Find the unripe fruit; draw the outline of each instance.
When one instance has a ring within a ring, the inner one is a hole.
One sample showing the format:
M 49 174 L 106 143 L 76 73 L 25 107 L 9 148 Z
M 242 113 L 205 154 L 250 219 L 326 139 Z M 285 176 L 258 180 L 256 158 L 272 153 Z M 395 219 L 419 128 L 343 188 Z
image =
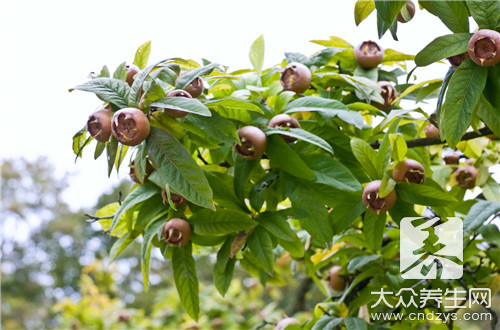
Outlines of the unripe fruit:
M 392 107 L 392 103 L 397 97 L 397 92 L 393 85 L 390 82 L 386 81 L 381 81 L 377 82 L 378 85 L 381 89 L 381 95 L 384 100 L 384 104 L 379 103 L 374 101 L 371 102 L 371 104 L 381 110 L 382 110 L 386 111 L 391 109 Z
M 392 174 L 393 178 L 396 182 L 401 182 L 406 181 L 412 183 L 423 184 L 425 180 L 425 170 L 423 166 L 419 162 L 412 159 L 407 159 L 398 163 L 398 165 L 394 169 Z
M 309 68 L 302 64 L 297 62 L 292 62 L 286 66 L 284 70 L 281 74 L 281 82 L 285 91 L 292 91 L 296 93 L 302 93 L 308 89 L 311 83 L 312 77 L 311 70 L 310 72 Z
M 406 9 L 403 7 L 401 11 L 399 12 L 397 16 L 397 20 L 402 23 L 404 23 L 408 22 L 414 17 L 415 13 L 415 6 L 413 2 L 412 1 L 408 1 L 405 5 Z M 403 14 L 402 13 L 405 9 L 408 15 L 409 16 L 405 18 Z
M 287 114 L 278 114 L 271 119 L 268 124 L 268 127 L 273 128 L 300 128 L 300 125 L 298 121 L 293 117 Z M 280 134 L 280 138 L 281 137 L 288 143 L 295 141 L 296 139 L 292 137 Z
M 358 65 L 363 68 L 369 70 L 367 69 L 372 69 L 377 67 L 383 60 L 384 56 L 384 50 L 376 43 L 372 41 L 365 41 L 355 47 L 354 51 L 355 59 Z
M 495 65 L 500 62 L 500 33 L 496 31 L 487 29 L 481 29 L 474 34 L 469 41 L 468 46 L 468 53 L 471 59 L 477 64 L 481 66 L 491 66 Z
M 345 288 L 345 281 L 343 277 L 339 274 L 342 267 L 338 266 L 334 266 L 330 268 L 329 275 L 329 279 L 330 287 L 334 290 L 339 291 L 343 291 Z
M 263 154 L 267 147 L 267 140 L 266 136 L 264 132 L 258 128 L 254 126 L 246 126 L 238 129 L 238 135 L 241 141 L 241 145 L 235 145 L 235 149 L 238 154 L 243 158 L 251 160 L 256 159 Z
M 147 162 L 146 160 L 146 166 L 145 173 L 144 177 L 143 182 L 140 182 L 138 178 L 136 177 L 135 172 L 135 161 L 132 161 L 129 165 L 129 176 L 132 181 L 139 184 L 147 182 L 148 180 L 149 175 L 153 172 L 154 168 L 153 167 L 148 160 Z
M 185 89 L 185 91 L 189 93 L 192 97 L 192 98 L 196 98 L 200 96 L 203 93 L 204 89 L 204 85 L 203 81 L 201 77 L 198 77 L 193 80 L 190 83 Z M 185 74 L 185 72 L 181 74 L 180 74 L 177 80 Z
M 169 245 L 180 247 L 186 244 L 190 240 L 191 234 L 191 228 L 188 222 L 183 219 L 179 218 L 173 218 L 164 225 L 162 237 Z
M 288 317 L 284 319 L 283 319 L 276 324 L 275 330 L 284 330 L 287 326 L 292 325 L 300 325 L 300 323 L 297 319 L 289 317 Z
M 379 197 L 379 192 L 381 184 L 381 180 L 376 180 L 368 183 L 365 187 L 363 191 L 362 200 L 365 206 L 369 209 L 377 213 L 385 212 L 393 207 L 397 198 L 396 193 L 393 189 L 386 197 L 382 198 Z
M 133 65 L 128 65 L 126 66 L 126 70 L 127 76 L 126 81 L 131 87 L 134 81 L 134 77 L 140 70 L 138 66 L 131 64 Z
M 174 193 L 170 193 L 170 197 L 176 208 L 183 205 L 187 203 L 187 200 L 182 196 Z M 165 189 L 162 189 L 161 194 L 164 205 L 169 204 L 169 203 L 166 191 Z
M 112 120 L 112 133 L 119 142 L 125 145 L 132 146 L 136 146 L 146 139 L 150 132 L 150 124 L 146 115 L 140 110 L 136 108 L 124 108 L 115 113 Z
M 439 128 L 434 125 L 430 123 L 424 128 L 424 132 L 427 138 L 436 137 L 440 136 L 439 135 Z
M 459 167 L 455 173 L 455 178 L 459 186 L 465 189 L 471 189 L 475 187 L 475 182 L 478 175 L 478 170 L 474 167 L 469 165 L 465 165 L 460 167 Z
M 459 67 L 462 63 L 462 62 L 468 58 L 469 58 L 469 54 L 467 52 L 465 53 L 460 54 L 447 58 L 450 63 L 453 67 Z
M 112 113 L 108 110 L 102 109 L 95 112 L 89 116 L 87 123 L 87 129 L 93 138 L 100 142 L 104 142 L 108 141 L 111 134 L 111 119 Z
M 171 116 L 175 118 L 181 118 L 186 116 L 190 113 L 188 112 L 171 108 L 165 108 L 165 111 Z M 187 91 L 181 90 L 176 90 L 169 92 L 166 97 L 182 97 L 192 99 L 192 96 Z

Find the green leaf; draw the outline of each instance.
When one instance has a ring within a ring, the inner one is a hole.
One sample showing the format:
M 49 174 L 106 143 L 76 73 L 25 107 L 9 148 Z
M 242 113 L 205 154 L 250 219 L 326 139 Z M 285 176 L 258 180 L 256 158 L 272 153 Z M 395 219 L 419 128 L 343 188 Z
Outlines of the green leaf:
M 293 149 L 277 135 L 271 135 L 266 138 L 268 143 L 266 153 L 271 161 L 271 165 L 273 168 L 277 168 L 297 177 L 307 179 L 312 179 L 316 176 L 314 173 Z
M 453 195 L 442 190 L 438 190 L 438 189 L 432 186 L 404 182 L 396 184 L 396 190 L 398 197 L 407 202 L 412 204 L 416 204 L 430 206 L 448 206 L 452 203 L 457 202 Z
M 449 85 L 449 83 L 453 75 L 456 70 L 456 68 L 452 67 L 450 67 L 446 74 L 444 78 L 437 98 L 436 107 L 436 117 L 438 122 L 441 122 L 440 121 L 442 106 L 447 89 Z
M 406 142 L 404 138 L 401 134 L 389 134 L 389 136 L 391 147 L 392 152 L 391 155 L 395 162 L 399 162 L 403 160 L 404 160 L 405 157 L 408 149 L 407 146 Z
M 419 66 L 423 67 L 445 58 L 468 52 L 467 46 L 472 34 L 470 33 L 457 33 L 455 34 L 451 34 L 438 37 L 421 50 L 415 57 L 415 63 Z
M 124 81 L 118 79 L 110 78 L 95 78 L 83 84 L 73 87 L 68 91 L 78 90 L 95 93 L 98 97 L 106 102 L 111 103 L 115 105 L 120 108 L 125 108 L 128 106 L 127 102 L 128 96 L 130 89 L 129 85 Z
M 76 156 L 75 160 L 82 157 L 82 152 L 84 147 L 88 144 L 87 140 L 87 129 L 85 125 L 82 129 L 81 129 L 76 133 L 75 134 L 72 139 L 73 140 L 72 147 L 73 151 Z
M 261 35 L 254 41 L 251 47 L 249 55 L 250 61 L 253 65 L 254 69 L 260 73 L 262 70 L 264 58 L 265 44 L 263 35 Z
M 418 2 L 422 7 L 432 14 L 436 16 L 454 33 L 469 32 L 468 12 L 466 7 L 462 1 L 424 1 L 422 0 Z
M 245 186 L 248 182 L 249 177 L 252 170 L 259 162 L 259 160 L 247 160 L 241 157 L 236 157 L 235 161 L 234 172 L 234 189 L 235 193 L 239 200 L 243 203 L 246 197 L 245 194 Z
M 182 144 L 171 135 L 160 129 L 152 127 L 150 134 L 146 141 L 146 147 L 147 153 L 151 162 L 156 169 L 149 178 L 153 182 L 162 188 L 168 185 L 189 201 L 203 207 L 214 209 L 212 197 L 212 191 L 203 172 L 196 162 Z
M 345 317 L 344 319 L 344 323 L 346 327 L 346 330 L 367 330 L 368 328 L 368 324 L 364 319 L 357 317 Z
M 219 65 L 215 63 L 211 63 L 211 64 L 201 67 L 192 70 L 185 73 L 180 77 L 177 80 L 175 86 L 176 89 L 186 89 L 192 82 L 192 81 L 198 77 L 209 74 Z
M 149 57 L 151 49 L 151 41 L 147 41 L 139 47 L 136 51 L 135 57 L 133 63 L 134 65 L 138 66 L 141 70 L 145 68 L 147 64 Z
M 451 148 L 454 148 L 468 128 L 472 119 L 473 112 L 480 98 L 486 83 L 487 73 L 487 68 L 476 65 L 471 59 L 466 59 L 460 66 L 453 75 L 450 82 L 446 96 L 446 99 L 440 114 L 440 123 L 441 133 Z
M 94 160 L 98 159 L 105 149 L 106 147 L 106 143 L 104 142 L 99 142 L 98 140 L 94 154 Z
M 500 108 L 496 108 L 492 106 L 484 96 L 481 96 L 477 109 L 477 114 L 490 129 L 498 136 L 500 136 Z
M 166 221 L 162 219 L 160 219 L 150 225 L 146 230 L 143 236 L 143 241 L 141 247 L 141 268 L 143 276 L 143 280 L 145 289 L 146 292 L 148 289 L 149 279 L 148 281 L 149 274 L 150 254 L 152 246 L 152 241 L 155 235 L 160 232 L 165 222 Z
M 376 260 L 377 260 L 383 257 L 382 256 L 378 254 L 373 254 L 375 255 L 364 255 L 355 257 L 350 260 L 347 269 L 349 273 L 353 273 L 355 271 L 360 269 L 364 266 L 371 263 Z
M 239 99 L 235 98 L 223 98 L 225 99 L 214 100 L 208 101 L 204 103 L 209 109 L 213 109 L 220 113 L 222 110 L 229 111 L 251 111 L 260 113 L 264 113 L 260 107 L 253 103 Z
M 183 97 L 166 97 L 156 100 L 149 105 L 153 107 L 163 108 L 167 108 L 192 113 L 197 115 L 210 117 L 211 113 L 209 109 L 197 99 L 191 99 Z
M 324 315 L 319 318 L 319 319 L 314 325 L 311 329 L 312 330 L 334 330 L 343 320 L 343 318 L 339 317 L 338 317 Z
M 304 249 L 302 243 L 296 234 L 291 228 L 286 219 L 281 216 L 275 212 L 265 212 L 258 215 L 255 220 L 271 234 L 276 237 L 281 245 L 295 257 L 302 258 L 304 254 Z
M 385 0 L 379 0 L 375 2 L 375 7 L 377 10 L 378 32 L 379 38 L 381 38 L 389 28 L 395 20 L 397 15 L 400 11 L 403 6 L 407 1 Z
M 385 211 L 378 215 L 374 212 L 368 210 L 365 214 L 363 224 L 363 233 L 366 241 L 372 250 L 376 251 L 380 249 L 382 244 L 384 230 L 387 216 Z
M 224 143 L 233 144 L 239 141 L 235 125 L 228 119 L 224 118 L 214 111 L 209 118 L 205 117 L 187 116 L 183 125 L 188 130 L 198 135 L 208 137 Z M 187 127 L 188 123 L 191 127 Z
M 319 147 L 332 154 L 333 154 L 333 150 L 329 144 L 324 140 L 318 136 L 302 129 L 298 128 L 291 128 L 277 129 L 268 128 L 265 132 L 267 136 L 271 135 L 276 134 L 293 137 L 294 138 L 313 144 Z
M 295 92 L 289 91 L 282 91 L 279 95 L 275 103 L 274 104 L 274 112 L 275 114 L 279 114 L 290 101 L 293 97 L 295 94 Z
M 274 254 L 272 241 L 269 232 L 262 227 L 261 226 L 257 226 L 251 235 L 247 239 L 247 244 L 250 250 L 255 257 L 255 261 L 257 261 L 259 266 L 266 272 L 271 272 L 274 266 Z
M 231 235 L 224 243 L 220 248 L 217 254 L 217 261 L 214 267 L 213 274 L 213 281 L 215 286 L 221 295 L 225 296 L 233 277 L 234 268 L 236 260 L 235 258 L 230 258 L 232 241 L 233 241 L 233 237 Z
M 351 141 L 351 147 L 354 155 L 365 171 L 372 180 L 380 179 L 382 177 L 382 173 L 378 171 L 377 166 L 377 153 L 368 143 L 361 139 L 357 138 L 353 138 Z
M 113 244 L 110 250 L 109 255 L 109 261 L 110 263 L 114 261 L 125 249 L 127 247 L 135 240 L 136 236 L 133 232 L 126 232 L 126 233 L 116 240 Z
M 361 200 L 361 197 L 357 200 L 353 200 L 346 203 L 342 203 L 337 206 L 330 212 L 329 217 L 333 227 L 334 234 L 338 234 L 345 230 L 353 222 L 366 210 L 366 207 Z
M 118 149 L 118 143 L 117 139 L 113 136 L 111 136 L 110 141 L 106 142 L 106 152 L 107 156 L 108 172 L 108 177 L 110 176 L 113 168 L 114 167 Z
M 124 81 L 125 81 L 127 77 L 127 73 L 126 62 L 123 62 L 117 67 L 113 74 L 113 77 L 111 78 L 118 79 Z
M 196 272 L 196 265 L 192 253 L 192 245 L 190 241 L 185 246 L 173 249 L 172 254 L 172 266 L 174 274 L 174 279 L 181 302 L 186 312 L 193 320 L 198 321 L 198 318 L 200 310 L 199 305 L 199 289 L 198 278 Z
M 110 72 L 107 66 L 105 65 L 104 65 L 101 70 L 99 76 L 102 77 L 108 77 L 109 79 L 110 75 Z
M 500 231 L 496 224 L 487 224 L 489 225 L 481 226 L 478 231 L 483 237 L 486 241 L 496 244 L 497 246 L 500 245 Z
M 485 201 L 480 200 L 472 206 L 464 220 L 464 235 L 468 235 L 482 226 L 486 220 L 487 220 L 492 216 L 500 211 L 500 203 Z
M 136 74 L 133 84 L 130 88 L 130 92 L 127 99 L 129 107 L 137 107 L 137 105 L 141 96 L 142 87 L 145 81 L 148 76 L 157 66 L 159 64 L 168 60 L 167 58 L 166 60 L 162 60 L 151 65 L 142 70 Z
M 355 9 L 354 13 L 356 26 L 358 26 L 364 19 L 368 17 L 371 12 L 375 9 L 375 4 L 374 0 L 358 0 L 355 5 Z
M 206 209 L 202 209 L 195 213 L 193 216 L 189 218 L 189 222 L 193 227 L 194 232 L 200 235 L 224 235 L 232 233 L 250 229 L 256 226 L 257 222 L 250 218 L 249 214 L 240 211 L 228 209 L 219 209 L 215 212 Z
M 500 3 L 498 0 L 494 1 L 488 0 L 468 0 L 467 5 L 469 9 L 472 16 L 478 25 L 479 29 L 489 29 L 494 30 L 496 27 L 500 20 Z

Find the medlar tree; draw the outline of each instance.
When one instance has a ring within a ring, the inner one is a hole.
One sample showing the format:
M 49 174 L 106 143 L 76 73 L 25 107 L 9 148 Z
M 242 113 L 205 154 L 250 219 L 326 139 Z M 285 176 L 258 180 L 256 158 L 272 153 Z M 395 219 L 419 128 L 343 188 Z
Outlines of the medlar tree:
M 152 248 L 157 248 L 171 261 L 179 297 L 187 313 L 196 320 L 199 314 L 198 284 L 195 259 L 197 253 L 216 253 L 217 259 L 213 271 L 214 284 L 222 296 L 228 291 L 236 263 L 264 283 L 278 281 L 280 277 L 276 260 L 285 253 L 295 260 L 325 295 L 325 302 L 317 306 L 310 318 L 286 323 L 290 327 L 302 326 L 315 329 L 339 327 L 356 328 L 366 323 L 383 324 L 396 320 L 371 320 L 367 312 L 387 311 L 387 306 L 371 307 L 377 298 L 369 293 L 390 287 L 394 291 L 410 287 L 416 290 L 424 288 L 486 287 L 500 276 L 499 228 L 490 222 L 500 211 L 498 184 L 487 170 L 500 160 L 499 144 L 491 135 L 500 135 L 500 79 L 497 48 L 500 10 L 496 1 L 419 1 L 420 7 L 441 19 L 454 34 L 438 37 L 415 56 L 385 48 L 369 40 L 356 47 L 336 36 L 312 42 L 326 47 L 309 57 L 299 53 L 286 53 L 281 64 L 263 69 L 264 43 L 262 35 L 252 44 L 249 56 L 253 68 L 233 71 L 217 63 L 169 58 L 147 65 L 151 42 L 141 45 L 130 68 L 139 67 L 131 82 L 125 62 L 111 74 L 106 65 L 96 77 L 72 89 L 95 93 L 113 117 L 91 115 L 89 123 L 73 137 L 73 148 L 78 158 L 95 138 L 95 159 L 106 151 L 109 175 L 126 160 L 133 165 L 136 184 L 122 203 L 112 203 L 95 214 L 106 232 L 118 238 L 110 252 L 113 260 L 134 240 L 142 236 L 142 268 L 146 290 L 148 286 L 148 265 Z M 464 277 L 460 280 L 404 280 L 399 273 L 399 225 L 402 217 L 464 217 Z M 388 29 L 396 39 L 397 23 L 421 14 L 403 1 L 379 1 L 359 0 L 354 8 L 357 25 L 376 8 L 380 38 Z M 420 67 L 467 52 L 460 64 L 454 63 L 444 78 L 415 83 L 412 73 Z M 453 173 L 464 164 L 443 162 L 447 148 L 457 149 L 470 168 Z M 437 112 L 430 116 L 417 105 L 430 98 L 437 98 Z M 469 30 L 469 15 L 480 25 L 475 37 Z M 482 193 L 471 200 L 466 192 L 480 186 Z M 424 310 L 440 312 L 443 307 L 429 303 Z M 434 125 L 439 135 L 425 133 L 427 125 Z M 397 311 L 409 313 L 413 307 L 399 306 Z M 415 326 L 419 322 L 402 320 L 403 326 Z M 187 203 L 176 204 L 173 197 L 186 199 Z

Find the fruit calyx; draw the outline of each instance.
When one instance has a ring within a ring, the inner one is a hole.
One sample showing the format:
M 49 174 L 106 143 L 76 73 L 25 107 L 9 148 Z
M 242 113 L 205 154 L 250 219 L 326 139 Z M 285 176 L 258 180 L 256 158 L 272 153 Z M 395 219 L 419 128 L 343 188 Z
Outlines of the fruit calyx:
M 423 184 L 425 180 L 425 170 L 422 164 L 412 159 L 407 159 L 398 163 L 394 169 L 392 174 L 393 178 L 396 182 L 401 182 L 405 181 L 410 183 Z
M 173 203 L 174 203 L 174 207 L 176 208 L 183 205 L 187 203 L 187 200 L 182 196 L 174 193 L 170 193 L 170 197 Z M 165 189 L 162 189 L 161 193 L 162 199 L 164 205 L 168 205 L 169 203 L 167 193 Z
M 238 135 L 242 145 L 235 144 L 235 149 L 238 154 L 242 157 L 249 160 L 257 159 L 259 157 L 263 154 L 267 147 L 267 140 L 266 136 L 264 132 L 258 128 L 254 126 L 244 126 L 238 130 Z
M 110 110 L 102 109 L 95 112 L 89 116 L 87 123 L 87 129 L 92 137 L 96 140 L 100 142 L 104 142 L 108 141 L 111 134 L 111 120 L 112 114 Z
M 174 218 L 168 221 L 167 221 L 163 228 L 163 232 L 162 236 L 166 243 L 173 246 L 180 247 L 186 244 L 190 240 L 191 234 L 191 228 L 189 224 L 186 220 L 179 218 Z
M 302 93 L 308 89 L 311 83 L 312 76 L 311 72 L 308 67 L 300 63 L 296 62 L 292 62 L 286 66 L 284 70 L 281 74 L 281 82 L 285 91 L 292 91 L 296 93 Z
M 468 46 L 468 54 L 473 61 L 477 64 L 481 66 L 492 66 L 500 62 L 500 33 L 496 31 L 487 29 L 481 29 L 474 34 L 469 41 Z
M 368 183 L 365 187 L 363 191 L 362 200 L 365 206 L 369 209 L 379 214 L 388 210 L 393 207 L 397 198 L 396 193 L 393 189 L 386 197 L 382 198 L 379 197 L 379 192 L 381 184 L 381 180 L 376 180 Z
M 374 106 L 381 110 L 382 110 L 386 111 L 391 109 L 392 107 L 392 103 L 397 97 L 397 92 L 395 88 L 390 82 L 386 81 L 381 81 L 377 82 L 378 85 L 381 89 L 381 95 L 384 100 L 384 104 L 379 103 L 374 101 L 371 102 Z
M 111 126 L 112 130 L 112 133 L 119 142 L 125 145 L 132 146 L 136 146 L 146 139 L 150 132 L 150 124 L 146 115 L 140 110 L 136 108 L 125 108 L 116 112 L 113 117 Z
M 476 179 L 478 175 L 478 171 L 474 166 L 468 165 L 463 165 L 465 166 L 460 166 L 455 173 L 455 181 L 456 179 L 458 185 L 463 188 L 466 189 L 471 189 L 475 187 L 475 185 Z

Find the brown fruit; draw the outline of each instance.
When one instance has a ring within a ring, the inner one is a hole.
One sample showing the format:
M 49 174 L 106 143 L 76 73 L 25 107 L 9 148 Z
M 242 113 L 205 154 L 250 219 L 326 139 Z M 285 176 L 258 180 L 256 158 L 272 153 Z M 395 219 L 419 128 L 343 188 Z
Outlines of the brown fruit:
M 460 155 L 458 154 L 452 154 L 444 157 L 445 164 L 450 165 L 458 165 L 459 163 Z
M 401 182 L 406 181 L 412 183 L 423 184 L 425 180 L 425 170 L 421 163 L 412 159 L 407 159 L 398 163 L 398 164 L 394 169 L 392 174 L 393 178 L 397 182 Z
M 365 187 L 363 191 L 362 200 L 365 206 L 369 209 L 379 214 L 379 213 L 387 211 L 393 207 L 395 203 L 397 198 L 396 193 L 393 189 L 386 197 L 382 198 L 379 197 L 379 192 L 381 184 L 381 180 L 376 180 L 368 183 Z
M 187 200 L 182 196 L 174 193 L 170 193 L 170 197 L 173 203 L 174 203 L 174 207 L 176 208 L 183 205 L 187 203 Z M 165 189 L 162 189 L 161 194 L 164 205 L 169 204 L 169 203 L 166 191 Z
M 474 34 L 469 41 L 468 46 L 468 53 L 471 59 L 477 64 L 481 66 L 491 66 L 495 65 L 500 62 L 500 33 L 496 31 L 487 29 L 481 29 Z
M 287 326 L 292 325 L 300 325 L 300 323 L 297 319 L 289 317 L 288 317 L 284 319 L 283 319 L 276 324 L 275 330 L 284 330 Z
M 102 109 L 95 112 L 89 116 L 87 123 L 87 129 L 93 138 L 100 142 L 104 142 L 108 141 L 111 134 L 111 119 L 112 113 L 108 110 Z
M 345 281 L 343 277 L 340 274 L 341 267 L 339 266 L 334 266 L 330 268 L 329 275 L 329 279 L 330 287 L 334 290 L 339 291 L 343 291 L 345 288 Z
M 308 67 L 300 63 L 296 62 L 292 62 L 286 66 L 284 70 L 281 74 L 281 82 L 285 91 L 292 91 L 296 93 L 302 93 L 308 89 L 311 83 L 312 76 L 311 72 Z
M 170 245 L 179 247 L 184 245 L 190 240 L 191 234 L 191 228 L 188 222 L 183 219 L 179 218 L 174 218 L 166 222 L 163 229 L 163 234 L 162 236 L 166 243 Z
M 190 113 L 185 111 L 175 109 L 173 108 L 165 108 L 165 111 L 171 116 L 175 118 L 181 118 L 186 116 Z M 192 96 L 187 91 L 181 90 L 173 90 L 167 94 L 167 97 L 182 97 L 192 99 Z
M 235 149 L 238 154 L 243 158 L 251 160 L 256 159 L 263 154 L 267 147 L 267 140 L 266 136 L 264 132 L 258 128 L 254 126 L 244 126 L 238 130 L 238 135 L 242 144 L 240 145 L 235 144 Z
M 287 114 L 278 114 L 271 119 L 268 124 L 268 127 L 273 128 L 279 129 L 280 128 L 300 128 L 300 125 L 298 121 L 293 117 Z M 296 139 L 292 137 L 280 134 L 280 138 L 281 137 L 288 143 L 295 141 Z
M 134 77 L 140 70 L 138 66 L 131 64 L 133 65 L 128 65 L 126 66 L 126 70 L 127 76 L 126 81 L 131 87 L 134 81 Z
M 112 120 L 112 133 L 119 142 L 125 145 L 132 146 L 136 146 L 146 139 L 150 131 L 150 124 L 146 115 L 140 110 L 136 108 L 124 108 L 115 113 Z
M 384 50 L 376 43 L 372 41 L 365 41 L 355 47 L 354 51 L 355 59 L 358 65 L 363 68 L 369 70 L 367 69 L 372 69 L 377 67 L 383 60 L 384 56 Z
M 196 98 L 200 96 L 203 93 L 204 89 L 204 85 L 203 81 L 201 77 L 198 77 L 193 80 L 190 83 L 185 89 L 185 91 L 189 93 L 192 97 L 192 98 Z M 177 79 L 177 80 L 185 74 L 185 72 L 181 73 Z
M 434 125 L 430 123 L 424 128 L 424 132 L 427 138 L 436 137 L 440 136 L 439 135 L 439 128 Z
M 478 175 L 478 170 L 473 166 L 467 165 L 463 165 L 465 166 L 460 166 L 455 173 L 455 178 L 459 186 L 465 189 L 473 189 L 475 186 L 476 179 Z
M 132 161 L 129 165 L 129 176 L 132 181 L 136 183 L 141 184 L 147 182 L 148 180 L 149 175 L 153 172 L 154 168 L 153 167 L 148 160 L 147 162 L 146 160 L 146 164 L 145 175 L 143 181 L 144 182 L 140 182 L 138 178 L 136 177 L 135 172 L 135 161 Z
M 391 109 L 392 107 L 392 103 L 397 97 L 397 92 L 395 88 L 390 82 L 386 81 L 381 81 L 377 82 L 378 85 L 381 89 L 381 95 L 384 100 L 384 104 L 372 101 L 371 104 L 381 110 L 382 110 L 386 111 Z
M 469 58 L 469 54 L 467 52 L 465 53 L 460 54 L 447 58 L 450 63 L 453 67 L 459 67 L 463 61 Z
M 404 23 L 408 22 L 414 17 L 415 13 L 415 6 L 413 2 L 412 1 L 408 1 L 405 5 L 406 8 L 403 7 L 397 16 L 397 20 L 402 23 Z M 404 13 L 403 15 L 403 11 L 406 11 L 405 15 Z

